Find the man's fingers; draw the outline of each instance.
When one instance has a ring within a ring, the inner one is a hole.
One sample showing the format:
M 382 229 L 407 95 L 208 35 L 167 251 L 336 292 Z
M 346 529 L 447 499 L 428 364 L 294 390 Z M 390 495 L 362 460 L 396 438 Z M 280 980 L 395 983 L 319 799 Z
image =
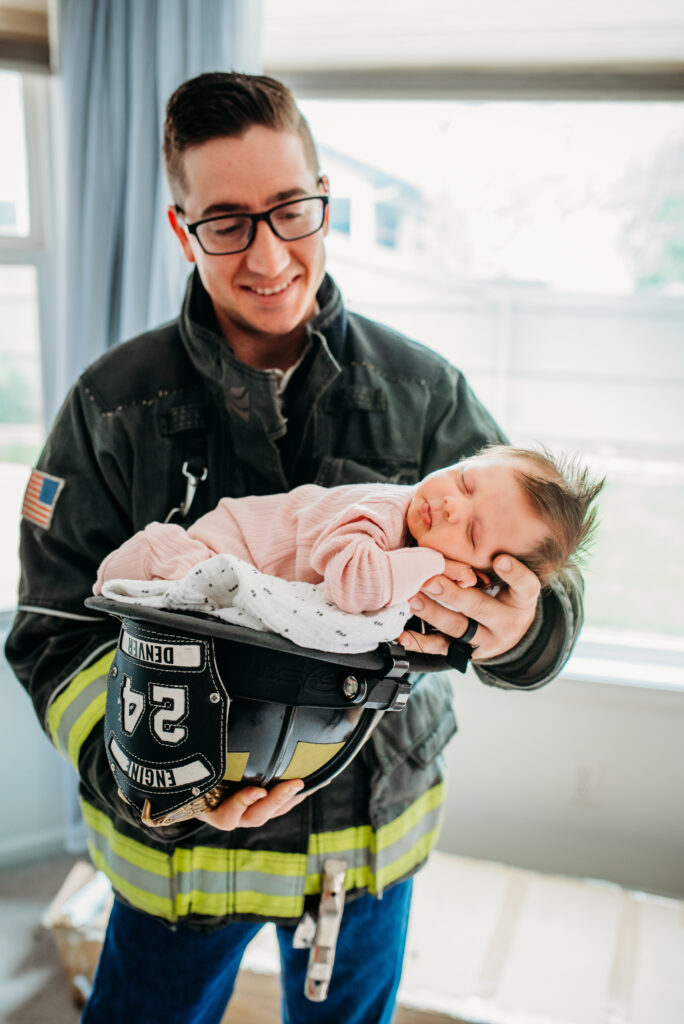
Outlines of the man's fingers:
M 281 816 L 288 813 L 291 810 L 307 799 L 310 794 L 308 792 L 304 793 L 301 792 L 281 806 L 272 816 L 273 818 Z
M 506 604 L 517 606 L 525 606 L 536 602 L 540 589 L 540 583 L 538 578 L 529 568 L 519 561 L 507 555 L 498 557 L 494 565 L 495 571 L 507 585 Z
M 410 608 L 440 633 L 425 635 L 406 631 L 399 640 L 407 650 L 440 655 L 446 655 L 450 638 L 460 639 L 466 633 L 470 619 L 477 623 L 477 628 L 467 641 L 473 645 L 473 660 L 485 660 L 511 650 L 533 623 L 540 588 L 539 579 L 526 566 L 511 556 L 502 555 L 495 561 L 494 570 L 506 585 L 495 597 L 475 586 L 463 587 L 445 575 L 436 576 L 426 582 L 420 592 L 411 599 Z
M 272 818 L 285 813 L 290 809 L 289 805 L 300 791 L 305 783 L 300 779 L 279 783 L 271 790 L 265 798 L 251 805 L 245 812 L 240 823 L 241 827 L 259 827 Z
M 219 830 L 230 831 L 240 827 L 259 827 L 271 818 L 282 815 L 302 800 L 294 799 L 305 784 L 299 779 L 279 783 L 270 792 L 258 787 L 245 787 L 226 799 L 216 809 L 195 815 L 200 820 Z
M 417 615 L 431 626 L 453 638 L 460 636 L 466 631 L 468 624 L 468 615 L 443 606 L 421 594 L 411 599 L 410 604 L 411 608 Z M 412 647 L 411 650 L 419 650 L 419 648 Z M 415 635 L 422 637 L 423 633 Z M 433 650 L 428 653 L 435 653 Z
M 241 821 L 246 811 L 256 803 L 266 798 L 267 790 L 256 787 L 247 787 L 226 798 L 216 809 L 197 814 L 196 817 L 215 828 L 227 831 L 231 831 L 241 825 Z
M 397 640 L 406 650 L 426 654 L 442 656 L 446 655 L 451 638 L 439 633 L 422 634 L 414 631 L 404 631 Z

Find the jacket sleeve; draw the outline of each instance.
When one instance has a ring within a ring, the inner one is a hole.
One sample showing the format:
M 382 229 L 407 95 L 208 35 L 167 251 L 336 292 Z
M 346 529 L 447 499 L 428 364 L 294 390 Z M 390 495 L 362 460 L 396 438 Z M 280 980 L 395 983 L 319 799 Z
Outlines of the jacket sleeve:
M 47 529 L 23 519 L 20 546 L 22 566 L 18 611 L 6 644 L 6 657 L 29 695 L 44 730 L 60 752 L 72 762 L 80 777 L 83 796 L 97 797 L 113 808 L 118 816 L 139 826 L 139 820 L 118 796 L 105 755 L 103 725 L 107 681 L 118 634 L 117 622 L 109 616 L 97 616 L 84 607 L 84 599 L 90 595 L 98 564 L 106 554 L 133 532 L 129 508 L 130 479 L 133 449 L 121 435 L 112 443 L 113 418 L 102 417 L 80 383 L 73 388 L 57 418 L 38 463 L 38 468 L 63 482 Z
M 568 659 L 579 634 L 583 619 L 583 581 L 579 574 L 559 574 L 553 584 L 540 594 L 534 621 L 528 632 L 513 649 L 493 659 L 472 664 L 481 681 L 500 687 L 533 689 L 542 686 L 557 676 Z M 444 383 L 435 393 L 433 402 L 434 416 L 424 447 L 423 475 L 472 454 L 488 443 L 507 443 L 506 437 L 470 389 L 462 374 L 452 367 L 446 367 Z
M 369 516 L 368 510 L 353 506 L 345 514 L 324 531 L 311 550 L 311 567 L 324 578 L 326 597 L 344 611 L 355 613 L 373 611 L 407 600 L 431 577 L 444 571 L 444 557 L 438 552 L 425 548 L 399 548 L 392 550 L 392 539 L 388 535 L 380 518 Z

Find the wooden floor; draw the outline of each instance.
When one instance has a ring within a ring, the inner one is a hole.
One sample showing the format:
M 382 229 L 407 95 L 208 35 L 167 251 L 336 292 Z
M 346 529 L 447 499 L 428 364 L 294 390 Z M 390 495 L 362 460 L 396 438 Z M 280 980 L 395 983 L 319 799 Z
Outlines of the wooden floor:
M 608 1024 L 684 1024 L 684 902 L 628 891 L 614 885 L 539 874 L 495 864 L 436 854 L 417 880 L 396 1024 Z M 274 933 L 264 928 L 246 954 L 240 979 L 223 1024 L 279 1024 L 278 956 Z

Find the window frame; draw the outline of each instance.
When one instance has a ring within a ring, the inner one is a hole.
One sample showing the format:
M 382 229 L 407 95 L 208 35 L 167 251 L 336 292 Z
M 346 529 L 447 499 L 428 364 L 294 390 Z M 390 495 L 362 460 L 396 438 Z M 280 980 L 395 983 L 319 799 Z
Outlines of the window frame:
M 41 378 L 42 407 L 40 424 L 45 435 L 45 399 L 46 387 L 43 352 L 57 344 L 58 320 L 58 288 L 53 244 L 54 223 L 51 211 L 50 197 L 52 192 L 49 174 L 54 165 L 51 159 L 52 141 L 50 130 L 50 81 L 48 76 L 7 69 L 20 76 L 27 160 L 27 181 L 30 218 L 29 234 L 25 237 L 0 235 L 0 266 L 31 266 L 35 271 Z M 14 614 L 11 607 L 0 607 L 0 615 Z
M 506 100 L 538 102 L 559 100 L 597 102 L 608 100 L 684 102 L 684 78 L 679 69 L 668 68 L 576 69 L 465 69 L 453 68 L 385 70 L 335 69 L 331 71 L 265 67 L 264 73 L 271 74 L 285 82 L 298 100 L 370 100 L 429 99 L 502 102 Z M 684 695 L 684 636 L 621 634 L 589 626 L 580 636 L 563 671 L 564 678 L 648 690 L 675 692 Z
M 0 234 L 0 265 L 27 265 L 35 268 L 40 352 L 56 345 L 57 323 L 57 285 L 53 275 L 55 271 L 52 249 L 54 224 L 50 215 L 50 185 L 48 169 L 53 166 L 49 119 L 50 81 L 48 76 L 17 71 L 20 77 L 24 114 L 24 124 L 27 160 L 28 194 L 30 217 L 30 230 L 27 236 L 19 237 Z
M 0 233 L 0 263 L 35 263 L 47 245 L 46 222 L 46 168 L 48 157 L 46 105 L 46 80 L 19 72 L 10 72 L 19 75 L 23 107 L 27 166 L 28 197 L 30 214 L 30 228 L 28 236 L 18 236 Z
M 0 264 L 34 266 L 36 272 L 40 341 L 42 351 L 56 343 L 57 290 L 51 248 L 54 235 L 54 216 L 49 216 L 51 136 L 49 126 L 50 77 L 18 72 L 21 76 L 25 122 L 29 199 L 31 218 L 30 235 L 24 238 L 0 236 Z M 468 81 L 446 80 L 443 72 L 424 72 L 419 81 L 407 82 L 406 75 L 398 76 L 396 81 L 383 75 L 381 84 L 373 73 L 303 75 L 278 69 L 278 75 L 292 87 L 298 98 L 407 98 L 407 89 L 421 86 L 409 94 L 414 98 L 471 99 L 526 99 L 545 100 L 578 98 L 560 76 L 523 74 L 524 87 L 502 95 L 506 76 L 492 75 L 485 91 L 477 92 L 472 72 L 466 76 Z M 563 675 L 567 678 L 650 689 L 684 692 L 684 638 L 622 636 L 589 628 L 578 642 Z M 683 101 L 684 83 L 681 76 L 630 74 L 597 76 L 595 83 L 585 83 L 584 99 L 603 100 L 609 83 L 611 98 Z

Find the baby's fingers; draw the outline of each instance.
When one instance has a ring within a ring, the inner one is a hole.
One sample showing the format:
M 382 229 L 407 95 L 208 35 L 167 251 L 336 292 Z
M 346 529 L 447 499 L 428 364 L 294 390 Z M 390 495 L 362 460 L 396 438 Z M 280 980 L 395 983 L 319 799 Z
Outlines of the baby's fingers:
M 458 583 L 461 587 L 465 588 L 474 586 L 478 583 L 478 578 L 474 570 L 469 565 L 455 560 L 445 559 L 445 566 L 444 575 Z

